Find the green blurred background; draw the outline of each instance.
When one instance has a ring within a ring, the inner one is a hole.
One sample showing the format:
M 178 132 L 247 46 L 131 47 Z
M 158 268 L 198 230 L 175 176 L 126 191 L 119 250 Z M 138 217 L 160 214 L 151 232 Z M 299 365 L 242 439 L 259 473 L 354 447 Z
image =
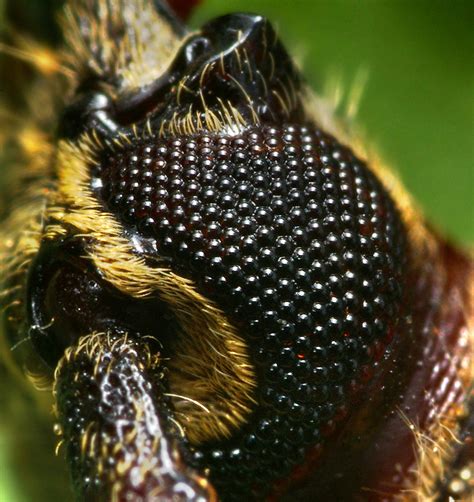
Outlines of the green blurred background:
M 361 131 L 398 172 L 433 224 L 458 242 L 474 243 L 474 221 L 473 190 L 474 186 L 473 149 L 474 115 L 473 86 L 474 82 L 473 49 L 474 1 L 417 0 L 208 0 L 195 13 L 191 22 L 195 27 L 210 17 L 232 11 L 250 11 L 265 14 L 278 26 L 281 36 L 289 48 L 302 62 L 307 78 L 318 91 L 324 90 L 332 77 L 338 76 L 347 89 L 362 70 L 367 70 L 368 78 L 360 107 L 359 122 Z M 32 440 L 46 432 L 37 426 L 27 407 L 24 408 L 25 419 L 17 429 L 22 440 L 13 439 L 7 428 L 8 417 L 3 411 L 10 405 L 5 395 L 0 395 L 0 502 L 22 502 L 54 500 L 66 500 L 59 490 L 55 493 L 49 481 L 62 476 L 56 469 L 62 470 L 61 461 L 51 465 L 31 446 Z M 42 31 L 40 11 L 53 2 L 44 0 L 11 0 L 29 19 L 38 32 Z M 40 449 L 50 449 L 49 437 L 40 442 Z M 34 471 L 31 483 L 25 483 L 27 469 Z M 0 0 L 0 22 L 2 10 L 8 0 Z M 4 70 L 0 75 L 0 80 L 8 77 Z M 13 475 L 21 469 L 20 477 Z

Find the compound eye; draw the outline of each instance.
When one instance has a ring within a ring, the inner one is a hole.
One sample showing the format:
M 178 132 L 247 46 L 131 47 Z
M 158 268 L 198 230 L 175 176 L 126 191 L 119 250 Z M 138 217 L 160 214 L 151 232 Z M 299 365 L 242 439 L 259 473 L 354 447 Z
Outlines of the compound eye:
M 110 332 L 145 336 L 160 331 L 160 344 L 166 341 L 173 328 L 173 317 L 164 304 L 157 299 L 137 301 L 117 291 L 103 280 L 87 261 L 78 257 L 79 250 L 67 244 L 44 244 L 40 252 L 32 266 L 28 282 L 28 304 L 32 327 L 30 333 L 32 341 L 39 355 L 53 369 L 68 347 L 76 345 L 80 337 L 92 333 Z
M 240 134 L 230 135 L 202 132 L 188 136 L 147 138 L 104 154 L 93 167 L 95 195 L 137 240 L 152 241 L 158 253 L 174 271 L 191 279 L 197 290 L 219 306 L 238 330 L 247 346 L 256 377 L 255 406 L 247 422 L 232 437 L 231 444 L 203 444 L 196 456 L 199 467 L 211 469 L 213 485 L 223 493 L 237 491 L 232 479 L 241 479 L 241 487 L 260 486 L 283 477 L 302 460 L 298 455 L 330 443 L 327 437 L 349 413 L 353 397 L 376 373 L 397 329 L 406 271 L 406 242 L 403 224 L 395 204 L 380 181 L 353 152 L 317 128 L 288 124 L 250 127 Z

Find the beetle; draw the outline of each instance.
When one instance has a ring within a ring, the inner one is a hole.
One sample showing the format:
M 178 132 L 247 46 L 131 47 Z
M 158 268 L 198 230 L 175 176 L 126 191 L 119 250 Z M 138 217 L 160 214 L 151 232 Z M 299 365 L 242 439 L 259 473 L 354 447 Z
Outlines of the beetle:
M 351 137 L 310 90 L 270 23 L 259 15 L 232 14 L 209 21 L 199 31 L 190 33 L 162 2 L 86 0 L 67 4 L 62 25 L 67 48 L 59 54 L 40 52 L 30 58 L 46 72 L 58 73 L 58 82 L 38 83 L 38 95 L 52 97 L 56 86 L 64 101 L 39 129 L 31 126 L 18 136 L 18 161 L 25 170 L 22 195 L 2 226 L 5 358 L 35 381 L 50 385 L 57 432 L 64 445 L 77 498 L 87 500 L 250 500 L 254 499 L 379 500 L 415 496 L 442 499 L 469 467 L 472 414 L 469 410 L 472 381 L 472 262 L 426 226 L 400 182 Z

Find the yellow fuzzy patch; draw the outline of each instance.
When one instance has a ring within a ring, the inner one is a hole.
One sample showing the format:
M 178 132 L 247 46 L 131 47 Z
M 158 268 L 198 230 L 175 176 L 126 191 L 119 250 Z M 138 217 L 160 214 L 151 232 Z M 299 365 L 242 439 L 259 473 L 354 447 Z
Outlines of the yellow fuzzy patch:
M 173 273 L 170 269 L 161 267 L 159 263 L 154 267 L 148 265 L 142 257 L 136 255 L 130 243 L 122 234 L 122 227 L 111 214 L 103 210 L 90 192 L 89 167 L 94 161 L 94 141 L 85 137 L 78 146 L 65 142 L 60 143 L 57 157 L 58 189 L 47 212 L 48 224 L 45 230 L 46 239 L 55 239 L 67 233 L 78 238 L 86 237 L 88 242 L 86 258 L 92 262 L 103 278 L 120 291 L 135 298 L 158 297 L 167 304 L 174 313 L 179 324 L 178 345 L 175 357 L 169 362 L 171 391 L 180 422 L 188 438 L 195 443 L 229 435 L 244 422 L 253 405 L 253 389 L 256 383 L 252 367 L 249 361 L 246 344 L 220 309 L 196 290 L 193 282 Z M 159 340 L 160 335 L 158 331 L 155 336 Z

